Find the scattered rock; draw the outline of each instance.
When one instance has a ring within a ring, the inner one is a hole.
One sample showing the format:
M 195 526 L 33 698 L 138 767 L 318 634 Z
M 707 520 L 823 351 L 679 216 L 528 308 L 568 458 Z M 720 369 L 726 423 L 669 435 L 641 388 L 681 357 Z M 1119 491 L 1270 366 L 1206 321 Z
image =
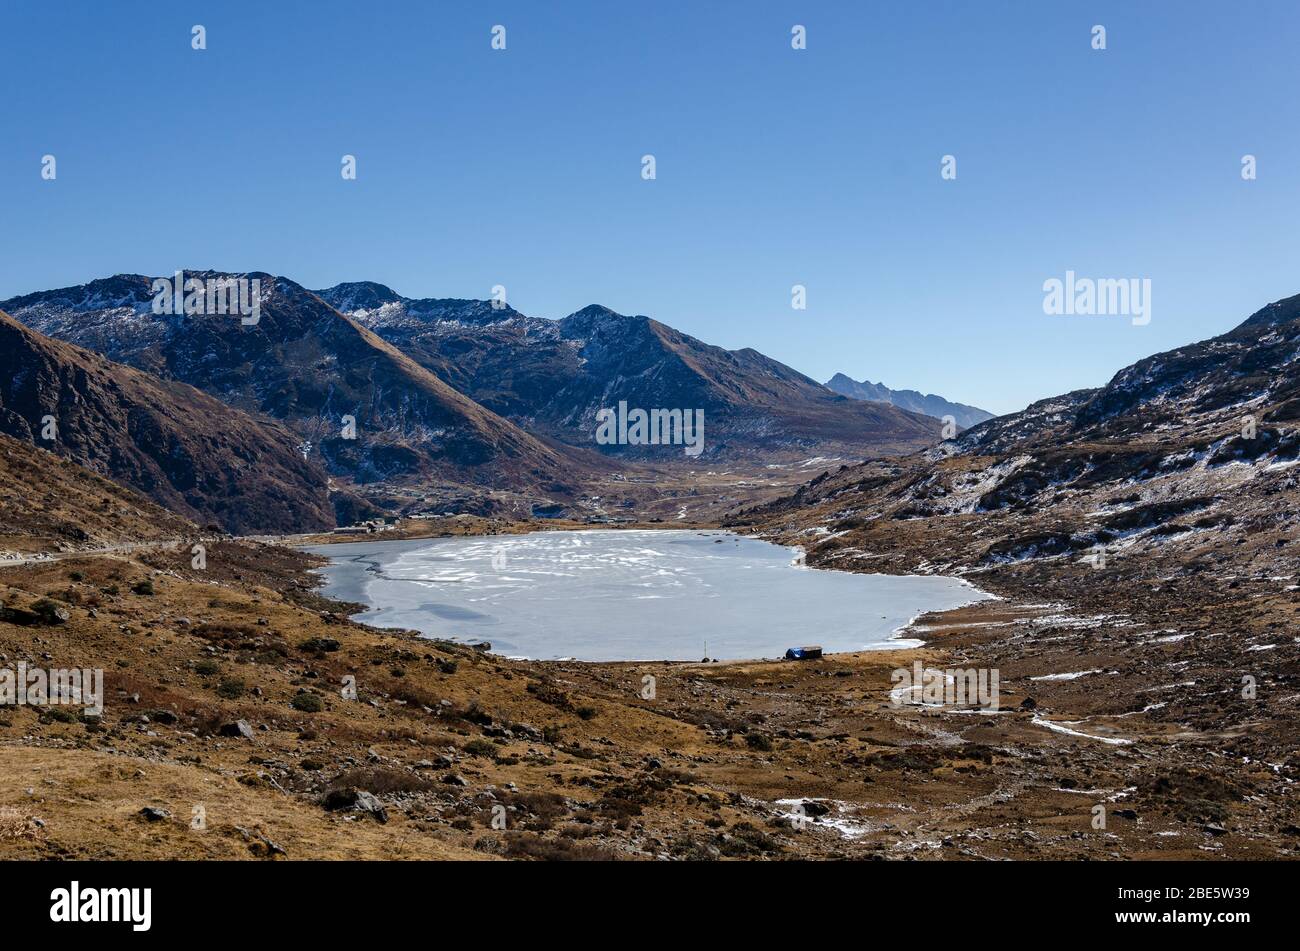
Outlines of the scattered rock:
M 338 811 L 352 808 L 357 803 L 358 791 L 354 789 L 342 788 L 344 789 L 331 789 L 325 795 L 323 801 L 324 808 L 328 811 Z
M 375 796 L 367 791 L 350 788 L 336 788 L 328 791 L 323 800 L 324 808 L 329 811 L 340 811 L 351 810 L 368 814 L 381 823 L 387 823 L 387 811 Z
M 374 795 L 365 791 L 357 791 L 354 808 L 358 811 L 370 814 L 381 824 L 387 822 L 387 814 L 385 809 Z
M 0 622 L 24 626 L 30 626 L 40 623 L 40 617 L 32 611 L 7 607 L 0 601 Z
M 303 641 L 299 644 L 299 648 L 304 651 L 311 652 L 335 652 L 341 649 L 341 644 L 337 639 L 324 637 L 313 637 Z
M 246 721 L 241 719 L 232 723 L 223 724 L 218 731 L 221 736 L 241 738 L 250 740 L 254 738 L 255 734 L 252 728 Z
M 32 604 L 32 611 L 42 624 L 54 626 L 66 623 L 71 616 L 67 608 L 48 598 L 43 598 Z
M 258 856 L 273 859 L 278 855 L 287 857 L 287 851 L 260 831 L 251 831 L 239 826 L 233 827 L 249 844 L 249 851 Z

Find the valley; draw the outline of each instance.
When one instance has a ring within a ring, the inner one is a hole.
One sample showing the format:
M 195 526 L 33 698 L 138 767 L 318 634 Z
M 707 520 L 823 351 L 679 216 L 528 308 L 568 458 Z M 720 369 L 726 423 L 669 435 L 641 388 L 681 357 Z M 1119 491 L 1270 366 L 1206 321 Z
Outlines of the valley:
M 47 595 L 69 605 L 70 620 L 50 628 L 0 627 L 0 650 L 8 660 L 105 666 L 106 706 L 99 719 L 14 707 L 0 723 L 0 760 L 13 780 L 0 796 L 6 856 L 39 858 L 543 858 L 547 859 L 1016 858 L 1286 857 L 1298 846 L 1285 706 L 1261 668 L 1261 704 L 1226 718 L 1205 688 L 1227 656 L 1214 644 L 1173 640 L 1169 622 L 1092 595 L 1085 614 L 1067 605 L 994 601 L 919 620 L 909 634 L 926 639 L 923 649 L 831 655 L 821 662 L 615 663 L 512 661 L 463 646 L 348 622 L 349 608 L 315 595 L 310 559 L 280 547 L 232 540 L 212 547 L 206 573 L 190 570 L 188 556 L 164 548 L 0 569 L 0 600 L 19 605 Z M 1001 672 L 1001 710 L 995 715 L 891 703 L 892 671 L 917 661 L 938 667 L 996 665 Z M 1243 631 L 1263 632 L 1288 602 L 1279 590 Z M 1183 587 L 1162 600 L 1193 603 L 1197 590 Z
M 29 343 L 62 356 L 90 352 L 121 379 L 147 373 L 168 387 L 214 398 L 242 415 L 226 429 L 274 439 L 297 456 L 298 479 L 311 481 L 315 512 L 310 525 L 298 511 L 260 512 L 258 519 L 286 529 L 352 524 L 373 517 L 452 512 L 510 518 L 612 516 L 593 496 L 612 489 L 614 506 L 645 503 L 650 493 L 629 486 L 661 484 L 664 499 L 678 481 L 686 493 L 715 482 L 714 472 L 735 471 L 740 482 L 784 484 L 812 458 L 861 459 L 918 449 L 938 439 L 940 420 L 883 403 L 849 400 L 754 350 L 726 352 L 645 317 L 628 317 L 593 304 L 559 321 L 529 317 L 487 301 L 406 299 L 380 284 L 347 284 L 313 293 L 283 276 L 184 271 L 197 284 L 256 284 L 258 321 L 249 325 L 222 312 L 170 314 L 155 306 L 154 284 L 170 279 L 125 274 L 0 302 L 13 327 L 27 329 Z M 656 445 L 599 440 L 600 413 L 625 403 L 636 413 L 681 413 L 705 422 L 704 436 L 687 454 Z M 0 430 L 25 439 L 33 424 L 34 404 L 0 413 Z M 158 486 L 115 463 L 107 473 L 156 495 Z M 229 479 L 223 493 L 251 505 L 259 486 Z M 76 445 L 63 445 L 78 461 L 104 466 Z M 213 522 L 237 533 L 248 527 L 228 515 Z M 676 517 L 681 511 L 657 503 L 649 517 Z
M 0 850 L 10 858 L 936 859 L 1287 858 L 1300 849 L 1300 810 L 1294 796 L 1300 681 L 1296 658 L 1297 386 L 1300 297 L 1269 305 L 1226 335 L 1140 361 L 1100 388 L 1062 395 L 911 449 L 881 441 L 840 456 L 837 439 L 811 438 L 686 461 L 603 454 L 485 409 L 356 320 L 274 279 L 291 301 L 263 300 L 261 332 L 305 307 L 314 316 L 294 332 L 362 347 L 368 382 L 390 372 L 417 396 L 414 404 L 321 362 L 320 394 L 343 380 L 390 429 L 364 450 L 341 446 L 312 460 L 284 451 L 320 420 L 267 381 L 297 379 L 288 362 L 239 372 L 185 371 L 230 404 L 171 380 L 50 338 L 10 321 L 0 326 L 14 343 L 0 459 L 0 572 L 0 663 L 103 669 L 106 701 L 99 717 L 66 707 L 8 706 L 0 718 L 0 765 L 14 781 L 0 789 Z M 921 644 L 809 660 L 621 661 L 512 660 L 481 648 L 351 621 L 361 607 L 321 596 L 318 558 L 290 546 L 356 541 L 339 523 L 392 540 L 602 529 L 725 529 L 804 550 L 808 566 L 855 572 L 957 577 L 998 598 L 914 620 L 899 633 Z M 911 703 L 896 686 L 916 666 L 997 677 L 998 705 Z M 160 464 L 222 451 L 275 461 L 276 480 L 228 481 L 218 497 Z M 421 461 L 388 479 L 364 474 L 381 445 L 403 446 Z M 458 412 L 456 438 L 424 436 L 407 413 Z M 28 419 L 58 415 L 67 443 L 40 449 Z M 171 344 L 114 356 L 191 366 Z M 294 507 L 328 498 L 333 518 L 296 516 Z

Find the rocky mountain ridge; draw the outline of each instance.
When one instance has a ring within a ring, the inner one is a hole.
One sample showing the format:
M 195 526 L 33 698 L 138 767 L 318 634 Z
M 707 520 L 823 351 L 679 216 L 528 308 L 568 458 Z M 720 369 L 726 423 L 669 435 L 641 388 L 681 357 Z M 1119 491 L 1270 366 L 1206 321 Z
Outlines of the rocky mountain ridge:
M 346 317 L 293 281 L 263 273 L 229 274 L 190 271 L 190 277 L 258 280 L 261 284 L 260 319 L 251 327 L 228 315 L 154 314 L 150 277 L 122 275 L 84 285 L 10 300 L 16 317 L 42 333 L 70 341 L 162 378 L 187 383 L 234 407 L 278 419 L 295 432 L 294 447 L 332 473 L 357 484 L 411 481 L 452 483 L 488 489 L 542 486 L 564 492 L 566 480 L 583 471 L 582 462 L 536 439 L 455 390 L 366 327 Z
M 951 416 L 959 427 L 965 429 L 992 418 L 994 414 L 974 406 L 954 402 L 933 394 L 923 394 L 914 390 L 893 390 L 881 383 L 875 383 L 865 380 L 858 382 L 842 373 L 836 373 L 825 385 L 828 389 L 851 398 L 891 404 L 907 410 L 942 419 L 946 416 Z
M 934 442 L 940 427 L 923 416 L 881 405 L 863 406 L 829 393 L 812 379 L 752 349 L 732 351 L 709 345 L 648 317 L 624 315 L 594 303 L 558 320 L 529 317 L 507 306 L 495 307 L 488 301 L 408 300 L 382 285 L 342 284 L 317 293 L 357 321 L 391 342 L 460 391 L 525 427 L 571 445 L 590 445 L 599 411 L 623 401 L 632 407 L 702 409 L 708 422 L 707 458 L 826 454 L 855 458 L 914 449 Z M 652 455 L 621 445 L 604 450 L 626 456 Z
M 136 490 L 174 512 L 203 525 L 211 523 L 230 532 L 314 530 L 335 525 L 325 473 L 296 450 L 293 434 L 271 419 L 242 412 L 185 384 L 159 379 L 79 347 L 43 336 L 0 311 L 0 431 L 23 443 L 44 448 Z
M 1106 385 L 1040 401 L 1021 412 L 989 420 L 909 460 L 879 462 L 828 473 L 771 509 L 766 516 L 788 524 L 820 525 L 826 547 L 849 559 L 888 547 L 899 564 L 958 571 L 1043 558 L 1081 561 L 1141 555 L 1139 563 L 1181 562 L 1188 551 L 1201 545 L 1216 551 L 1214 563 L 1235 562 L 1262 537 L 1289 538 L 1300 523 L 1296 510 L 1282 502 L 1300 496 L 1300 295 L 1268 305 L 1226 334 L 1149 357 L 1118 372 Z M 1295 557 L 1290 545 L 1258 553 L 1262 562 Z M 1230 557 L 1222 547 L 1242 548 Z

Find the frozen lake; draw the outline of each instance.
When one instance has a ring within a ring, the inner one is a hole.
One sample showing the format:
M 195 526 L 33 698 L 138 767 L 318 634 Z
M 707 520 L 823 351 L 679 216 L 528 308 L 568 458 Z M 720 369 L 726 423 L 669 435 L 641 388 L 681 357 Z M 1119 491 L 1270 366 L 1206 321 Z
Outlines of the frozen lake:
M 347 543 L 305 548 L 333 560 L 323 571 L 326 595 L 370 606 L 354 619 L 377 626 L 415 629 L 431 636 L 465 642 L 490 641 L 495 653 L 513 657 L 599 661 L 744 659 L 782 656 L 788 647 L 819 643 L 828 653 L 907 645 L 890 637 L 920 613 L 951 608 L 989 597 L 957 579 L 926 576 L 902 577 L 807 569 L 798 563 L 798 551 L 725 532 L 594 530 L 542 532 L 525 535 Z

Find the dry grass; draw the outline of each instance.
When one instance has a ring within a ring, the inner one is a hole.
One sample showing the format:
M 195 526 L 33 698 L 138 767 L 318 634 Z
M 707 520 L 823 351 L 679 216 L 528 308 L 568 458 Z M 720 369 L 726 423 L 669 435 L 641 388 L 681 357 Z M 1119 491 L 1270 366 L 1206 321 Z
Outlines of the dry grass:
M 41 827 L 36 817 L 12 806 L 2 806 L 0 810 L 0 840 L 18 839 L 20 838 L 35 839 L 41 834 Z
M 875 652 L 808 663 L 606 664 L 516 662 L 324 616 L 302 594 L 301 558 L 251 545 L 222 545 L 204 573 L 190 571 L 184 553 L 154 552 L 146 562 L 95 557 L 0 571 L 0 596 L 17 605 L 72 588 L 70 623 L 36 629 L 0 623 L 0 651 L 10 660 L 106 668 L 106 710 L 101 724 L 42 722 L 34 710 L 17 707 L 0 715 L 1 858 L 247 858 L 331 859 L 506 858 L 554 860 L 652 857 L 775 859 L 870 855 L 1097 858 L 1118 854 L 1203 857 L 1199 825 L 1153 795 L 1140 822 L 1114 822 L 1106 839 L 1090 836 L 1090 800 L 1060 791 L 1073 775 L 1087 787 L 1128 788 L 1154 763 L 1034 726 L 1030 715 L 952 716 L 889 705 L 890 671 L 918 659 L 941 665 L 956 651 L 969 666 L 1025 612 L 1001 601 L 930 619 L 932 646 L 917 652 Z M 799 833 L 780 823 L 771 801 L 799 797 L 849 802 L 874 831 L 850 841 L 821 826 Z M 1030 673 L 1091 666 L 1072 654 L 1054 659 L 1046 642 L 1031 659 L 1003 661 L 1003 704 L 1018 704 Z M 1029 684 L 1057 719 L 1086 717 L 1106 698 L 1067 682 Z M 357 811 L 323 809 L 325 791 L 346 786 L 378 797 L 388 821 Z M 1245 856 L 1284 855 L 1266 834 L 1215 840 Z M 337 640 L 337 651 L 261 650 L 313 638 Z M 1244 803 L 1267 793 L 1266 779 L 1238 770 Z M 1178 765 L 1174 748 L 1154 742 L 1138 749 L 1163 757 L 1166 773 Z M 292 700 L 304 689 L 322 697 L 321 712 L 296 710 Z M 659 681 L 656 701 L 641 700 L 640 683 L 647 672 Z M 155 595 L 136 595 L 129 585 L 151 570 Z M 226 677 L 245 682 L 241 697 L 222 696 L 217 688 Z M 251 739 L 222 733 L 237 718 L 253 727 Z M 345 700 L 338 688 L 344 676 L 356 677 L 358 698 Z M 170 818 L 148 823 L 139 814 L 146 805 L 166 809 Z M 1227 824 L 1243 821 L 1240 801 L 1226 802 Z M 206 829 L 189 826 L 196 805 L 204 809 Z M 213 660 L 221 673 L 201 676 L 194 666 Z M 1120 723 L 1133 736 L 1144 724 L 1135 716 Z M 506 829 L 493 824 L 505 807 Z

